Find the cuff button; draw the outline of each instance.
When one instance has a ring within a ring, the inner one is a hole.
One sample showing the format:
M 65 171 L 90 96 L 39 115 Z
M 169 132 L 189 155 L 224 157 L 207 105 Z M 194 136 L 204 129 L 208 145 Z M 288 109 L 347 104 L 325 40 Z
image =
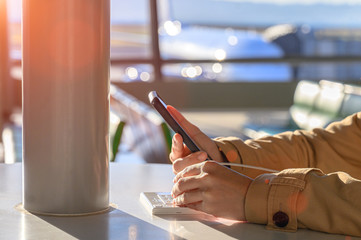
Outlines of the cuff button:
M 289 222 L 289 218 L 287 214 L 281 211 L 276 212 L 273 216 L 273 223 L 278 227 L 282 228 L 286 226 L 287 226 L 288 222 Z

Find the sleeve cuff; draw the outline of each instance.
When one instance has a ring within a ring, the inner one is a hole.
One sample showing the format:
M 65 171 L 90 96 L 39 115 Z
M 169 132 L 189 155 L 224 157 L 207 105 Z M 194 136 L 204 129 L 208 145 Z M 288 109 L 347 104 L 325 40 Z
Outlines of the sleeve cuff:
M 263 174 L 254 179 L 254 180 L 249 187 L 246 195 L 245 206 L 245 210 L 246 220 L 249 222 L 261 224 L 267 224 L 267 204 L 270 187 L 269 183 L 272 179 L 276 177 L 275 174 Z
M 303 168 L 299 169 L 287 169 L 275 174 L 263 174 L 259 176 L 253 181 L 248 190 L 245 203 L 245 212 L 247 221 L 254 223 L 265 224 L 267 225 L 267 229 L 287 231 L 292 232 L 296 231 L 298 227 L 297 220 L 297 201 L 299 193 L 304 189 L 306 184 L 305 177 L 308 173 L 317 169 Z

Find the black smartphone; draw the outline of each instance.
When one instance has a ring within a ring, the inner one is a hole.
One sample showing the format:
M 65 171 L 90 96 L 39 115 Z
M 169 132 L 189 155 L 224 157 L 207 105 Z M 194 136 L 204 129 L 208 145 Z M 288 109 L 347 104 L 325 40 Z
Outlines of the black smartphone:
M 156 91 L 151 91 L 148 96 L 151 104 L 158 112 L 163 118 L 166 122 L 171 128 L 174 132 L 179 133 L 182 137 L 185 144 L 192 152 L 196 152 L 201 150 L 199 148 L 189 136 L 179 124 L 172 116 L 168 111 L 167 109 L 167 105 L 165 103 L 157 93 Z

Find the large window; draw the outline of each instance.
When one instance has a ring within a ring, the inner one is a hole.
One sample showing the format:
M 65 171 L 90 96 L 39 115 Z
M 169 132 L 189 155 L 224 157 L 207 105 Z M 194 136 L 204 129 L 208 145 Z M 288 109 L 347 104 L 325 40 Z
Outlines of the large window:
M 335 0 L 331 1 L 321 0 L 205 0 L 163 0 L 142 2 L 138 1 L 123 1 L 137 6 L 151 4 L 155 2 L 158 6 L 158 27 L 161 70 L 163 81 L 186 80 L 191 81 L 238 82 L 284 82 L 305 79 L 317 80 L 324 79 L 346 81 L 356 81 L 360 79 L 361 73 L 360 61 L 361 57 L 361 18 L 359 14 L 361 10 L 361 1 L 355 0 Z M 130 68 L 126 68 L 125 77 L 119 81 L 148 81 L 153 79 L 152 66 L 133 64 Z M 143 44 L 146 53 L 152 54 L 152 48 L 151 36 L 139 38 L 134 42 Z M 137 14 L 143 21 L 149 35 L 151 26 L 144 14 Z M 113 14 L 121 14 L 114 5 Z M 119 21 L 119 27 L 127 23 Z
M 316 80 L 325 79 L 341 81 L 360 81 L 361 71 L 361 0 L 206 0 L 111 0 L 111 55 L 112 59 L 111 80 L 117 82 L 187 81 L 202 82 L 286 82 L 304 79 Z M 21 56 L 20 38 L 21 0 L 8 0 L 11 58 L 20 60 Z

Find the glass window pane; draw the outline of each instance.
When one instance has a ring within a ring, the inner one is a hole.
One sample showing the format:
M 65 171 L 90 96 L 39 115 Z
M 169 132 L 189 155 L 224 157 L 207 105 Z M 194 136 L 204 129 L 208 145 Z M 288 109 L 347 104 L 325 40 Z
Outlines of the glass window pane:
M 361 10 L 361 1 L 357 0 L 261 0 L 200 0 L 196 1 L 190 0 L 170 0 L 169 7 L 172 17 L 188 25 L 198 24 L 199 25 L 226 26 L 255 27 L 263 28 L 279 24 L 308 25 L 314 28 L 328 28 L 332 27 L 343 28 L 359 28 L 361 24 L 360 12 Z
M 111 0 L 111 59 L 144 58 L 151 58 L 149 22 L 149 7 L 148 0 Z
M 161 55 L 166 61 L 175 59 L 189 61 L 188 65 L 168 66 L 163 67 L 164 74 L 174 77 L 174 72 L 178 72 L 178 76 L 183 79 L 201 81 L 213 79 L 225 81 L 288 81 L 305 78 L 318 80 L 324 78 L 343 80 L 355 80 L 358 73 L 356 66 L 360 59 L 346 62 L 337 58 L 361 57 L 361 1 L 357 0 L 262 0 L 160 0 L 160 45 Z M 324 62 L 320 58 L 318 64 L 307 63 L 307 59 L 316 57 L 336 58 L 332 64 Z M 223 63 L 228 60 L 249 59 L 258 58 L 260 63 Z M 284 64 L 261 63 L 263 59 L 284 59 Z M 192 76 L 192 69 L 199 64 L 204 72 L 200 75 Z M 216 75 L 209 70 L 217 62 L 216 66 L 222 66 L 222 71 Z M 296 62 L 288 65 L 286 57 L 296 58 Z M 200 60 L 214 61 L 214 63 L 200 64 Z M 192 77 L 186 76 L 183 69 L 188 69 Z
M 21 24 L 22 4 L 22 0 L 7 0 L 8 24 L 9 43 L 10 51 L 10 55 L 11 59 L 15 59 L 20 60 L 21 58 Z
M 111 0 L 111 54 L 112 58 L 149 58 L 151 54 L 150 48 L 149 17 L 149 9 L 148 0 L 135 0 L 131 1 L 125 0 Z M 9 23 L 9 32 L 11 48 L 11 56 L 16 59 L 21 59 L 21 22 L 22 0 L 7 0 Z
M 231 81 L 240 82 L 286 82 L 293 78 L 293 70 L 292 66 L 286 63 L 228 63 L 216 62 L 214 63 L 207 63 L 193 64 L 189 63 L 179 64 L 166 64 L 162 69 L 167 81 L 175 81 L 179 80 L 196 81 L 227 82 Z
M 110 69 L 110 78 L 111 82 L 143 82 L 150 82 L 154 80 L 153 71 L 153 66 L 149 64 L 136 64 L 132 65 L 116 64 L 112 64 L 111 68 Z
M 361 67 L 360 63 L 354 62 L 355 63 L 313 63 L 301 64 L 298 66 L 296 75 L 297 79 L 302 79 L 319 80 L 324 79 L 338 81 L 356 82 L 360 83 L 361 71 Z

